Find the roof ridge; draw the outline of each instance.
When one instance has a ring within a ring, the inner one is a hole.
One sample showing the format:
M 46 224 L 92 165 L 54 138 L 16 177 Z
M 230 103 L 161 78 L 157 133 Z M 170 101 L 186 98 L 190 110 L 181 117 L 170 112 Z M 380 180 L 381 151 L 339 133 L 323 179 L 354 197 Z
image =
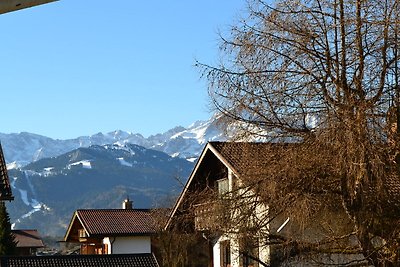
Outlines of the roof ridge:
M 12 229 L 12 231 L 39 231 L 36 229 Z
M 153 209 L 149 209 L 147 208 L 148 209 L 142 208 L 126 209 L 121 208 L 119 209 L 113 209 L 109 208 L 111 209 L 78 209 L 75 211 L 150 211 Z
M 35 256 L 10 256 L 8 255 L 4 256 L 0 256 L 0 258 L 21 258 L 19 259 L 26 258 L 32 258 L 37 259 L 42 258 L 40 259 L 60 258 L 100 258 L 104 257 L 113 258 L 127 257 L 144 256 L 152 256 L 155 254 L 151 253 L 127 253 L 123 254 L 81 254 L 61 255 L 53 255 L 39 256 L 41 257 Z

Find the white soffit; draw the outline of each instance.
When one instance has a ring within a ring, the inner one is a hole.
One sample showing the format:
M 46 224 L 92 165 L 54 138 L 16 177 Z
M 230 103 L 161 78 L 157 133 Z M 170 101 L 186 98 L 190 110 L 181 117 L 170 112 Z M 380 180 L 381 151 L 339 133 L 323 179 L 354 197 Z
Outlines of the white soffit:
M 0 14 L 1 14 L 18 10 L 35 6 L 52 2 L 59 1 L 57 0 L 0 0 Z

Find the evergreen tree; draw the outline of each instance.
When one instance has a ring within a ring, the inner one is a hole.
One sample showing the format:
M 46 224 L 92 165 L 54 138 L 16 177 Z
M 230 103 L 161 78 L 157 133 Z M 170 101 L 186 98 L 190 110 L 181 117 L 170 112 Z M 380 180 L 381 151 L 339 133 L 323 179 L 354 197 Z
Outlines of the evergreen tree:
M 4 202 L 0 202 L 0 254 L 1 256 L 6 255 L 13 255 L 15 252 L 16 247 L 17 243 L 14 236 L 11 231 L 11 225 L 9 215 L 6 209 L 6 206 Z

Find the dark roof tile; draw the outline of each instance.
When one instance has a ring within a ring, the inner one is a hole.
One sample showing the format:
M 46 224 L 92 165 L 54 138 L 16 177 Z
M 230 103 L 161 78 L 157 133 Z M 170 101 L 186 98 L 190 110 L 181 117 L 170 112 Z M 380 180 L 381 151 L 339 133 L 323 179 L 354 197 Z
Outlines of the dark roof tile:
M 129 235 L 150 234 L 155 233 L 155 223 L 151 212 L 146 209 L 90 209 L 86 210 L 77 210 L 77 215 L 90 235 Z
M 210 145 L 216 149 L 221 155 L 234 169 L 239 174 L 248 174 L 252 172 L 261 172 L 268 164 L 271 159 L 271 155 L 281 149 L 285 149 L 288 145 L 286 144 L 245 142 L 210 142 Z
M 17 241 L 17 247 L 21 247 L 40 248 L 45 246 L 39 236 L 39 234 L 37 230 L 12 230 L 12 234 L 13 233 L 15 237 L 15 241 Z
M 80 255 L 58 256 L 47 256 L 11 257 L 0 257 L 0 267 L 99 267 L 97 266 L 106 267 L 112 267 L 116 266 L 121 267 L 157 267 L 159 266 L 153 254 L 125 254 L 103 255 Z
M 280 153 L 284 152 L 291 153 L 290 151 L 285 151 L 296 145 L 295 143 L 273 143 L 239 142 L 210 142 L 210 144 L 232 167 L 238 174 L 243 175 L 261 174 L 271 162 L 276 154 L 275 158 L 279 157 Z M 400 177 L 396 175 L 390 175 L 392 176 L 385 177 L 384 184 L 390 198 L 391 202 L 400 202 Z

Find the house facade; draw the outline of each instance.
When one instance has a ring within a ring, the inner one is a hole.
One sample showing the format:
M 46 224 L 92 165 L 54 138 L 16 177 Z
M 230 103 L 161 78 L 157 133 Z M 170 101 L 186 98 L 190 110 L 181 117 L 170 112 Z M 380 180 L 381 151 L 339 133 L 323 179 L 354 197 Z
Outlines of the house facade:
M 270 252 L 268 246 L 259 245 L 255 246 L 248 246 L 241 235 L 234 229 L 227 229 L 220 225 L 229 223 L 225 219 L 221 218 L 222 214 L 219 210 L 224 207 L 223 198 L 236 190 L 241 182 L 241 174 L 242 170 L 248 168 L 248 158 L 242 157 L 243 152 L 250 155 L 257 150 L 261 151 L 265 144 L 254 144 L 247 148 L 252 151 L 243 151 L 244 147 L 240 143 L 210 142 L 205 147 L 172 211 L 166 227 L 167 230 L 174 222 L 176 216 L 177 218 L 182 210 L 186 210 L 187 202 L 196 202 L 192 207 L 194 211 L 194 229 L 202 232 L 209 242 L 210 266 L 219 267 L 237 267 L 241 266 L 252 267 L 259 266 L 259 261 L 268 264 L 270 260 Z M 201 190 L 209 190 L 213 192 L 205 194 L 214 194 L 214 200 L 210 201 L 206 199 L 198 201 L 194 200 L 186 201 L 192 195 Z M 263 242 L 262 237 L 257 237 L 256 232 L 251 239 L 259 244 Z M 265 212 L 266 207 L 262 205 L 258 205 L 259 213 Z M 219 204 L 215 200 L 216 195 L 216 199 L 223 200 Z M 256 162 L 253 157 L 253 165 Z M 236 216 L 232 214 L 229 216 Z
M 301 258 L 286 256 L 292 252 L 282 252 L 271 245 L 276 241 L 270 239 L 276 237 L 281 238 L 278 242 L 282 240 L 294 240 L 316 244 L 331 232 L 347 234 L 353 232 L 348 218 L 341 209 L 336 207 L 324 209 L 313 215 L 313 219 L 305 226 L 300 225 L 293 214 L 286 212 L 275 212 L 272 219 L 271 211 L 274 207 L 269 204 L 267 196 L 261 192 L 253 191 L 258 187 L 249 185 L 253 182 L 257 183 L 257 177 L 263 179 L 268 185 L 268 167 L 272 160 L 281 160 L 267 155 L 273 155 L 273 150 L 285 153 L 286 149 L 294 144 L 249 143 L 233 142 L 210 142 L 204 148 L 187 182 L 172 211 L 165 228 L 167 230 L 175 225 L 192 225 L 192 229 L 203 233 L 203 237 L 208 240 L 209 248 L 210 267 L 246 267 L 269 266 L 279 262 L 279 266 L 304 266 L 305 261 L 310 266 L 322 266 L 326 264 L 337 264 L 355 261 L 364 263 L 362 255 L 350 251 L 348 254 L 340 252 L 329 253 L 327 247 L 321 246 L 320 251 L 313 255 L 313 259 L 308 261 Z M 353 248 L 358 244 L 350 235 L 339 242 L 337 246 Z M 315 260 L 321 265 L 314 265 L 310 263 Z M 181 222 L 181 218 L 189 218 L 189 221 Z M 244 231 L 242 227 L 248 227 Z
M 133 209 L 129 204 L 122 209 L 96 209 L 78 210 L 74 213 L 64 238 L 64 242 L 80 244 L 80 254 L 132 254 L 151 253 L 152 249 L 151 236 L 155 234 L 155 226 L 152 214 L 148 209 Z

